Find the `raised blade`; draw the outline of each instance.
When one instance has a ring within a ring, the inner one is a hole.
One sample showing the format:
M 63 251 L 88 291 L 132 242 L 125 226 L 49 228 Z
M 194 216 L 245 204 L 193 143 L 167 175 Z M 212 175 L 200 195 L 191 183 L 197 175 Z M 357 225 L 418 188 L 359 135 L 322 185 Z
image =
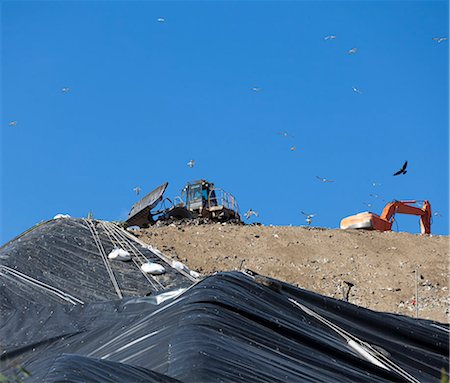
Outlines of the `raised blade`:
M 146 226 L 150 223 L 150 212 L 162 199 L 164 193 L 168 185 L 168 181 L 155 189 L 133 205 L 131 210 L 128 216 L 127 222 L 128 226 L 137 226 L 141 227 Z

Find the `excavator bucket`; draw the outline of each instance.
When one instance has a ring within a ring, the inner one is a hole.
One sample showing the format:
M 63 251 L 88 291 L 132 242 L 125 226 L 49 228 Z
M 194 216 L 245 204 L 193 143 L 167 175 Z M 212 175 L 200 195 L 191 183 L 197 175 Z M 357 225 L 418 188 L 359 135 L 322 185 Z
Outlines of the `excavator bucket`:
M 155 189 L 133 205 L 126 222 L 128 226 L 135 226 L 144 227 L 149 225 L 152 220 L 150 212 L 162 199 L 164 193 L 168 185 L 168 181 Z

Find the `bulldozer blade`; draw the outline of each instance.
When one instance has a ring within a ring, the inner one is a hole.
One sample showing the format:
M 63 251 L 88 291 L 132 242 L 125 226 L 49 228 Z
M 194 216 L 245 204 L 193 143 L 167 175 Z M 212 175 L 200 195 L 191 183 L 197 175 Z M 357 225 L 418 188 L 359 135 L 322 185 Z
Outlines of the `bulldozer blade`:
M 168 185 L 168 181 L 155 189 L 133 205 L 126 222 L 128 226 L 135 226 L 144 227 L 149 225 L 152 221 L 151 215 L 151 211 L 162 199 L 164 193 Z

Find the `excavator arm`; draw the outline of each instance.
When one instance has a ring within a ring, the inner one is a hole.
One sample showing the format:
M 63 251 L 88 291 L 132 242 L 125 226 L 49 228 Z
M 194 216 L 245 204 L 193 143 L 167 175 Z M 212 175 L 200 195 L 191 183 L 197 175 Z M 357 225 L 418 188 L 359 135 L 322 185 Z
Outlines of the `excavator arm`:
M 416 203 L 416 201 L 412 201 L 394 201 L 386 205 L 380 217 L 382 219 L 391 223 L 393 222 L 393 218 L 395 214 L 402 214 L 415 215 L 420 216 L 421 232 L 423 234 L 430 234 L 431 230 L 431 206 L 429 201 L 424 201 L 422 208 L 416 207 L 410 205 Z
M 353 216 L 347 217 L 342 220 L 340 225 L 342 229 L 353 228 L 358 228 L 382 231 L 391 231 L 395 213 L 415 215 L 420 216 L 421 234 L 431 234 L 431 206 L 429 201 L 424 201 L 422 208 L 411 206 L 417 201 L 394 201 L 387 204 L 383 210 L 381 217 L 373 213 L 361 213 Z

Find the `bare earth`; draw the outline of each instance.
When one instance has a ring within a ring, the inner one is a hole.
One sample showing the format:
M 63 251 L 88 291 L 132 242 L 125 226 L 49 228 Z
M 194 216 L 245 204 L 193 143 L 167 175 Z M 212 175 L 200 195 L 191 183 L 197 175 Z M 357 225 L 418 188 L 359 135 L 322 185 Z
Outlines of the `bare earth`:
M 271 227 L 252 225 L 241 226 L 228 224 L 190 225 L 172 224 L 171 225 L 131 231 L 145 242 L 157 248 L 169 257 L 181 261 L 191 268 L 203 274 L 238 269 L 244 260 L 243 267 L 331 297 L 343 299 L 343 288 L 348 288 L 344 281 L 353 283 L 349 296 L 350 302 L 370 309 L 415 316 L 415 270 L 418 269 L 419 317 L 448 323 L 449 305 L 450 301 L 448 286 L 449 236 L 424 236 L 405 233 L 343 230 L 300 227 Z

